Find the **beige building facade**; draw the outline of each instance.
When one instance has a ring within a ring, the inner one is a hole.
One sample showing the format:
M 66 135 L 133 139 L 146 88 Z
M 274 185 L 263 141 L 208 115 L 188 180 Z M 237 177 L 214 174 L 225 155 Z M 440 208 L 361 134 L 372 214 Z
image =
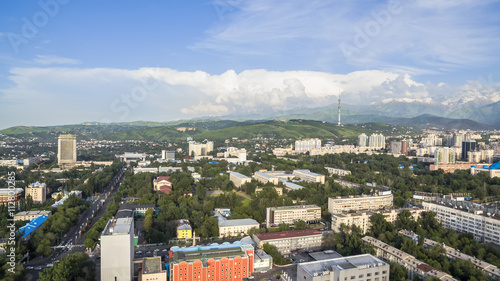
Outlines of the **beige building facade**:
M 43 204 L 46 200 L 47 188 L 45 183 L 42 183 L 36 182 L 27 186 L 25 192 L 25 198 L 27 199 L 30 195 L 34 203 L 39 203 Z
M 393 207 L 393 194 L 381 195 L 376 194 L 371 196 L 365 195 L 358 196 L 334 197 L 330 197 L 328 200 L 328 209 L 331 214 L 338 214 L 344 212 L 354 211 L 369 210 L 375 210 Z
M 279 225 L 280 223 L 293 224 L 298 220 L 302 220 L 309 223 L 316 223 L 321 221 L 321 208 L 315 205 L 300 205 L 298 206 L 269 207 L 266 210 L 266 227 L 270 227 Z

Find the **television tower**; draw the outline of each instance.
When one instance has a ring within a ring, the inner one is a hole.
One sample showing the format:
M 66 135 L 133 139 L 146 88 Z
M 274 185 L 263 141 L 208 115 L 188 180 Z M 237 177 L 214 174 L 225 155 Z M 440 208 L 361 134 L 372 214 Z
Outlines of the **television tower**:
M 341 126 L 341 93 L 339 90 L 338 106 L 338 126 Z

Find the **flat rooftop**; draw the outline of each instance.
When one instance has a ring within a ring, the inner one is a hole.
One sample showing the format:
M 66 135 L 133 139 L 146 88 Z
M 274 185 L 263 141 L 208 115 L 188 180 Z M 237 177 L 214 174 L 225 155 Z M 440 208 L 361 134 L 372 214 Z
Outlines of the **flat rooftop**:
M 297 264 L 301 268 L 312 276 L 314 276 L 314 274 L 321 275 L 326 271 L 340 271 L 357 268 L 361 269 L 369 267 L 377 267 L 388 266 L 387 263 L 369 254 L 362 254 L 364 255 L 351 256 L 347 257 L 337 258 L 326 260 L 316 261 Z
M 243 257 L 247 256 L 246 249 L 253 249 L 253 246 L 249 245 L 233 244 L 227 244 L 218 245 L 218 244 L 206 247 L 197 246 L 184 248 L 174 247 L 171 248 L 172 253 L 172 257 L 169 261 L 176 262 L 202 260 L 215 259 L 228 258 L 230 259 L 238 256 Z
M 111 219 L 108 223 L 103 232 L 103 235 L 120 235 L 129 234 L 132 230 L 131 226 L 133 222 L 133 218 L 131 217 L 127 217 L 125 218 Z
M 247 176 L 237 172 L 232 172 L 231 170 L 230 174 L 237 177 L 241 179 L 246 179 L 250 177 Z
M 304 209 L 317 208 L 321 208 L 315 205 L 293 205 L 291 206 L 286 206 L 274 207 L 270 207 L 271 210 L 283 210 L 300 209 Z
M 335 251 L 331 250 L 324 250 L 326 251 L 309 253 L 309 257 L 310 255 L 315 261 L 319 261 L 326 260 L 335 259 L 343 257 L 343 256 Z
M 305 229 L 303 230 L 295 230 L 289 231 L 273 232 L 256 234 L 254 235 L 258 237 L 258 239 L 262 241 L 269 240 L 283 239 L 290 238 L 306 236 L 317 235 L 321 235 L 323 234 L 319 231 L 312 229 Z

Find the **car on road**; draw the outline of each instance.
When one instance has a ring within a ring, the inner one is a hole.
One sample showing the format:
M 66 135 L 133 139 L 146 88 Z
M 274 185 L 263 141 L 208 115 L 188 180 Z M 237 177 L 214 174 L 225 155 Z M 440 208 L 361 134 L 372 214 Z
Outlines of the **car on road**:
M 267 270 L 264 270 L 259 273 L 267 273 Z
M 135 254 L 143 254 L 143 252 L 142 251 L 139 251 L 135 252 Z
M 159 250 L 160 249 L 155 249 L 154 252 L 158 252 Z
M 35 270 L 42 270 L 42 267 L 40 266 L 38 266 L 33 269 Z
M 48 263 L 46 266 L 47 268 L 52 267 L 53 267 L 53 263 Z
M 147 251 L 146 254 L 151 254 L 151 251 Z
M 28 270 L 31 270 L 35 268 L 33 266 L 29 266 L 25 268 Z
M 160 250 L 163 252 L 167 252 L 169 250 L 165 248 L 165 249 Z
M 254 279 L 254 276 L 249 276 L 248 279 Z

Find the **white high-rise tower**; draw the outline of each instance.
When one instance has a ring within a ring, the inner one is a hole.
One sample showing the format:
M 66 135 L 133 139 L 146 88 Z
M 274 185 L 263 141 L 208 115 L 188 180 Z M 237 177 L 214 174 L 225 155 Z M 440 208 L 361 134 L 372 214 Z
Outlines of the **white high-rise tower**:
M 339 92 L 338 105 L 338 126 L 341 126 L 341 92 Z

